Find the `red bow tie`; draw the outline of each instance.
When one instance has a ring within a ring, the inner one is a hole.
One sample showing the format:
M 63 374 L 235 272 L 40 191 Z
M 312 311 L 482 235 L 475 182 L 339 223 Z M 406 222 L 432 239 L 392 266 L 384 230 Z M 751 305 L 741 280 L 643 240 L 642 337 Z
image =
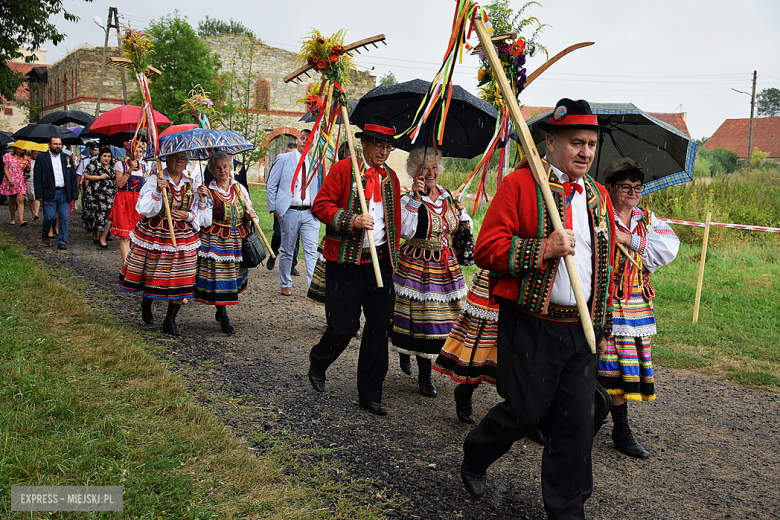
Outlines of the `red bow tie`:
M 563 187 L 567 198 L 570 196 L 573 190 L 580 194 L 582 194 L 583 188 L 580 184 L 573 182 L 567 182 L 569 181 L 563 183 Z
M 381 168 L 370 167 L 365 173 L 366 177 L 366 183 L 364 193 L 367 200 L 373 199 L 376 202 L 381 202 L 382 198 L 381 189 L 381 180 L 387 173 Z

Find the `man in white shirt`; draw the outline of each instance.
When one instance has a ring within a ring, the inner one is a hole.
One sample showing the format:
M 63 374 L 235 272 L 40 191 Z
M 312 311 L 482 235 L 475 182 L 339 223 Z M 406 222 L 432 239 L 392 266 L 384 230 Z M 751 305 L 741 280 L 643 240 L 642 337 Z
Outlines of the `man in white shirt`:
M 282 239 L 279 254 L 279 271 L 282 295 L 291 296 L 292 281 L 291 274 L 294 250 L 299 238 L 303 246 L 307 277 L 307 288 L 311 283 L 317 256 L 317 242 L 319 235 L 320 223 L 312 216 L 311 206 L 319 190 L 319 176 L 316 172 L 309 174 L 310 158 L 308 154 L 299 170 L 298 168 L 300 160 L 310 133 L 310 130 L 301 130 L 297 139 L 297 149 L 290 153 L 280 155 L 272 166 L 267 182 L 267 208 L 279 221 Z

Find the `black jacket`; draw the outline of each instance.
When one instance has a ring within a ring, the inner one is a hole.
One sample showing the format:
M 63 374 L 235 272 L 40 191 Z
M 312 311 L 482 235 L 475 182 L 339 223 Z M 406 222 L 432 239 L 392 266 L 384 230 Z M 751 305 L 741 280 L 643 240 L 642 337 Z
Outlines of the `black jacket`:
M 55 194 L 55 181 L 52 163 L 51 155 L 48 151 L 38 155 L 36 160 L 33 173 L 34 177 L 35 194 L 36 198 L 46 201 L 53 201 Z M 75 168 L 73 158 L 61 151 L 58 158 L 61 161 L 67 199 L 72 200 L 78 199 L 78 178 Z

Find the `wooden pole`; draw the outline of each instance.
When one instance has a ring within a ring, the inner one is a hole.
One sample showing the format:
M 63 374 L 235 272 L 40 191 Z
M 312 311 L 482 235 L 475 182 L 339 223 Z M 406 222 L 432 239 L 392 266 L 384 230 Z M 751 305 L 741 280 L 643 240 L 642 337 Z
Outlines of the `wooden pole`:
M 341 114 L 346 133 L 352 164 L 352 168 L 355 173 L 355 182 L 360 203 L 362 214 L 367 215 L 368 211 L 358 165 L 351 128 L 349 122 L 347 108 L 341 105 Z M 383 288 L 381 272 L 379 266 L 378 257 L 374 241 L 372 230 L 366 230 L 369 242 L 369 247 L 378 288 Z
M 253 223 L 258 231 L 259 234 L 269 255 L 272 259 L 276 258 L 269 243 L 268 242 L 256 217 L 251 217 Z M 247 203 L 242 191 L 238 186 L 236 190 L 238 196 L 246 206 Z
M 173 247 L 177 247 L 177 244 L 174 231 L 171 213 L 171 209 L 168 202 L 168 197 L 166 188 L 161 190 L 166 215 L 166 219 L 168 223 Z M 156 161 L 158 169 L 158 179 L 164 179 L 163 171 L 161 161 L 157 156 Z
M 704 235 L 698 276 L 696 294 L 693 315 L 693 323 L 697 323 L 698 319 L 703 280 L 707 251 L 711 217 L 711 212 L 708 212 L 706 216 Z
M 529 161 L 529 165 L 542 194 L 555 230 L 563 229 L 561 218 L 557 211 L 555 202 L 540 157 L 516 100 L 512 95 L 504 96 L 512 118 L 525 155 Z M 596 342 L 591 317 L 572 255 L 566 255 L 564 259 L 575 297 L 583 329 L 592 353 L 596 354 Z M 484 23 L 480 17 L 475 17 L 474 27 L 493 71 L 494 78 L 498 83 L 502 92 L 510 94 L 512 90 L 504 73 L 502 65 L 496 53 Z
M 616 245 L 623 255 L 626 256 L 627 260 L 629 261 L 640 270 L 642 269 L 638 264 L 632 257 L 627 249 L 624 245 L 620 243 L 616 243 Z

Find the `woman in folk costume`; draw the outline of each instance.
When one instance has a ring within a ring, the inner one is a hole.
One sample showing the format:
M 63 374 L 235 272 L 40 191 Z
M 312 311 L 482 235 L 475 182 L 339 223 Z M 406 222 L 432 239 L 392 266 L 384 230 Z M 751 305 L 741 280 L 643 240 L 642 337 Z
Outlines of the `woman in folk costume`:
M 613 298 L 614 305 L 612 334 L 606 335 L 607 351 L 598 364 L 598 380 L 612 397 L 613 440 L 617 449 L 627 455 L 646 459 L 650 454 L 634 438 L 627 420 L 627 401 L 652 400 L 656 399 L 651 356 L 651 337 L 656 331 L 652 300 L 656 294 L 649 277 L 657 268 L 667 265 L 676 257 L 679 247 L 679 239 L 667 224 L 657 219 L 653 213 L 637 206 L 641 197 L 644 174 L 634 159 L 624 158 L 612 163 L 605 171 L 605 183 L 614 207 L 618 242 L 624 244 L 636 265 L 616 250 L 613 275 L 616 292 Z
M 107 219 L 112 221 L 112 233 L 120 238 L 120 252 L 124 263 L 130 250 L 130 234 L 142 216 L 135 210 L 145 179 L 147 169 L 143 159 L 146 149 L 146 143 L 129 141 L 124 144 L 128 154 L 124 160 L 115 164 L 117 191 L 112 208 Z
M 235 305 L 239 303 L 238 295 L 246 289 L 248 270 L 242 267 L 242 241 L 251 231 L 246 222 L 256 217 L 249 194 L 231 175 L 233 162 L 225 152 L 215 152 L 208 161 L 208 168 L 214 177 L 207 188 L 213 207 L 205 212 L 201 225 L 201 244 L 198 252 L 195 300 L 205 304 L 216 306 L 215 319 L 220 323 L 223 333 L 234 334 L 236 330 L 230 322 L 226 309 L 226 305 Z
M 441 157 L 431 149 L 417 148 L 410 153 L 407 162 L 407 172 L 415 179 L 410 193 L 401 197 L 401 237 L 406 240 L 399 250 L 398 267 L 393 276 L 396 295 L 392 337 L 393 347 L 400 355 L 401 368 L 407 374 L 411 374 L 411 356 L 416 356 L 419 371 L 418 382 L 421 394 L 436 398 L 437 390 L 431 378 L 432 361 L 436 359 L 455 322 L 461 309 L 461 302 L 467 291 L 462 273 L 452 246 L 452 239 L 461 220 L 471 221 L 461 202 L 454 199 L 449 192 L 438 184 L 439 175 L 442 170 Z
M 172 335 L 181 335 L 175 320 L 183 299 L 193 296 L 196 276 L 197 252 L 200 245 L 198 233 L 204 215 L 211 207 L 207 189 L 203 186 L 198 187 L 197 193 L 193 192 L 190 179 L 182 174 L 188 162 L 187 153 L 179 152 L 167 156 L 163 180 L 156 176 L 148 178 L 141 191 L 136 209 L 142 217 L 130 235 L 131 248 L 119 278 L 123 291 L 143 292 L 142 309 L 142 318 L 145 324 L 153 324 L 152 303 L 155 299 L 168 301 L 167 315 L 163 324 L 163 332 Z M 167 192 L 176 245 L 172 241 L 162 195 L 164 188 Z

